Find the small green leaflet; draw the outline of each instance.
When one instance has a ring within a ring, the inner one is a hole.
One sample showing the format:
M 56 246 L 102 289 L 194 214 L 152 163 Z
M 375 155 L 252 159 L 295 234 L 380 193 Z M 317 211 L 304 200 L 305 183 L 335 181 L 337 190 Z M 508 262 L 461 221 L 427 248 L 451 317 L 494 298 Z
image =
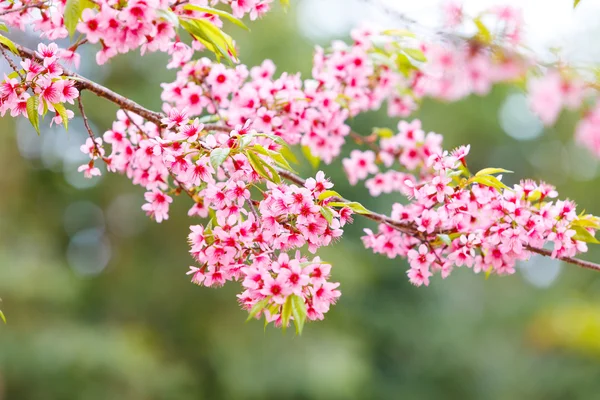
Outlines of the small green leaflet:
M 394 134 L 392 130 L 388 128 L 374 128 L 373 131 L 378 137 L 383 138 L 390 138 L 394 136 Z
M 179 26 L 179 20 L 177 14 L 176 14 L 170 9 L 160 9 L 156 10 L 157 15 L 162 18 L 166 21 L 171 23 L 176 28 L 180 27 Z M 200 121 L 203 122 L 205 121 Z
M 476 18 L 473 20 L 476 25 L 478 30 L 477 37 L 482 43 L 487 44 L 491 42 L 492 38 L 492 36 L 489 30 L 486 26 L 481 20 L 480 18 Z
M 211 151 L 210 156 L 210 160 L 211 164 L 216 171 L 222 163 L 226 160 L 230 153 L 230 149 L 228 148 L 216 148 Z
M 0 35 L 0 44 L 4 45 L 5 46 L 12 52 L 17 55 L 21 55 L 20 54 L 15 45 L 11 40 L 2 35 Z
M 445 234 L 438 234 L 437 236 L 442 242 L 448 246 L 450 246 L 452 245 L 452 241 L 449 235 Z
M 331 190 L 327 190 L 323 192 L 318 196 L 318 200 L 323 200 L 332 197 L 336 197 L 341 199 L 343 198 L 338 192 Z
M 381 33 L 384 35 L 391 36 L 395 36 L 408 37 L 415 38 L 416 36 L 415 34 L 407 30 L 401 29 L 388 29 L 390 30 L 385 30 Z
M 421 50 L 415 49 L 407 48 L 402 50 L 410 57 L 415 60 L 420 62 L 424 62 L 427 60 L 425 56 Z
M 283 305 L 281 314 L 282 324 L 282 333 L 285 333 L 291 316 L 292 316 L 292 296 L 288 296 L 284 304 Z
M 500 180 L 493 176 L 489 175 L 484 175 L 480 176 L 477 176 L 470 179 L 471 182 L 480 184 L 496 188 L 498 190 L 506 189 L 510 190 L 510 188 L 500 181 Z
M 476 173 L 475 176 L 489 175 L 501 173 L 513 173 L 513 171 L 505 170 L 507 169 L 497 168 L 484 168 Z
M 296 334 L 301 335 L 303 330 L 304 325 L 306 320 L 306 316 L 307 312 L 306 305 L 303 298 L 295 294 L 290 296 L 292 299 L 292 315 L 294 319 L 294 323 L 296 327 Z
M 6 325 L 6 318 L 3 312 L 0 309 L 0 319 L 2 319 L 2 320 Z
M 205 46 L 209 51 L 213 52 L 219 61 L 221 57 L 227 58 L 232 64 L 234 60 L 237 60 L 237 53 L 232 38 L 209 21 L 204 19 L 180 19 L 181 26 L 197 40 Z
M 231 14 L 225 11 L 209 7 L 203 7 L 191 4 L 184 5 L 184 9 L 189 10 L 198 11 L 207 14 L 216 15 L 226 19 L 238 26 L 244 29 L 249 31 L 249 29 L 242 21 Z
M 96 4 L 89 0 L 67 0 L 65 5 L 64 14 L 64 23 L 65 27 L 69 33 L 70 37 L 72 38 L 75 31 L 78 23 L 81 18 L 83 11 L 88 8 L 97 8 Z
M 320 212 L 322 216 L 326 219 L 329 224 L 331 224 L 333 220 L 334 216 L 333 211 L 328 207 L 320 207 Z
M 576 8 L 580 2 L 580 0 L 574 0 L 573 7 L 574 8 Z
M 272 181 L 276 183 L 280 183 L 281 179 L 279 175 L 275 169 L 264 161 L 261 157 L 250 151 L 247 151 L 246 154 L 251 165 L 258 175 L 269 181 Z M 272 176 L 267 173 L 266 168 L 270 172 Z
M 307 146 L 302 146 L 302 151 L 305 157 L 310 163 L 315 170 L 318 167 L 320 163 L 320 159 L 312 154 L 311 149 Z
M 37 95 L 35 95 L 28 98 L 26 104 L 26 109 L 29 121 L 35 129 L 38 134 L 40 134 L 39 125 L 39 115 L 38 113 L 39 99 Z
M 359 214 L 368 214 L 371 212 L 370 211 L 366 209 L 363 205 L 357 202 L 332 202 L 327 205 L 334 207 L 347 207 Z
M 588 230 L 583 227 L 577 225 L 573 225 L 572 224 L 571 229 L 575 230 L 575 235 L 571 238 L 574 240 L 582 241 L 587 243 L 600 244 L 600 241 L 597 240 L 594 235 L 591 234 Z
M 252 319 L 258 315 L 267 305 L 270 299 L 269 297 L 266 298 L 261 300 L 256 303 L 255 304 L 250 311 L 246 322 L 250 321 Z
M 63 104 L 61 103 L 57 103 L 52 105 L 61 118 L 66 131 L 68 131 L 68 118 L 66 110 Z

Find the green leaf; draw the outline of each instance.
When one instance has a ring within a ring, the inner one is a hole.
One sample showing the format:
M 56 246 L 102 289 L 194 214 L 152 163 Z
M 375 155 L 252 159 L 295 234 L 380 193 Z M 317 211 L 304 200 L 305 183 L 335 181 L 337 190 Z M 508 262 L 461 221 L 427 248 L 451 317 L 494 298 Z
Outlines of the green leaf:
M 507 169 L 497 168 L 484 168 L 476 173 L 475 176 L 490 175 L 500 173 L 513 173 L 513 171 L 505 170 Z
M 290 166 L 288 162 L 285 158 L 281 153 L 282 152 L 278 152 L 271 150 L 267 150 L 269 155 L 274 162 L 280 167 L 286 170 L 295 173 L 297 172 Z
M 417 69 L 417 67 L 413 65 L 409 58 L 404 54 L 400 53 L 396 53 L 396 66 L 400 72 L 406 76 L 410 74 L 412 70 Z
M 38 115 L 39 97 L 35 95 L 28 98 L 26 104 L 26 109 L 29 121 L 35 129 L 39 135 L 40 134 L 39 125 L 39 113 Z
M 71 37 L 72 38 L 79 20 L 83 11 L 80 7 L 80 0 L 67 0 L 65 5 L 64 12 L 64 24 Z
M 452 244 L 452 240 L 449 235 L 445 234 L 438 234 L 437 237 L 445 244 L 449 246 L 453 245 Z
M 332 222 L 334 217 L 333 211 L 328 207 L 320 207 L 320 212 L 323 217 L 327 220 L 328 224 L 330 224 L 330 226 Z
M 15 45 L 11 40 L 2 35 L 0 35 L 0 44 L 4 45 L 5 46 L 13 53 L 17 55 L 21 55 L 20 54 Z
M 294 318 L 294 322 L 296 329 L 296 334 L 301 335 L 303 330 L 307 315 L 306 305 L 303 298 L 295 294 L 291 296 L 292 298 L 292 315 Z
M 258 133 L 257 136 L 266 137 L 270 139 L 276 143 L 284 147 L 289 147 L 288 143 L 281 137 L 273 134 L 262 133 Z
M 327 190 L 323 192 L 318 196 L 318 200 L 323 200 L 332 197 L 337 197 L 341 199 L 343 198 L 338 192 L 331 190 Z
M 596 229 L 600 229 L 600 219 L 596 217 L 590 215 L 585 218 L 580 218 L 572 222 L 572 225 L 575 225 L 580 226 L 586 228 L 588 227 Z
M 401 29 L 390 29 L 382 31 L 382 34 L 388 36 L 393 36 L 408 37 L 415 38 L 416 36 L 415 34 L 407 30 Z
M 63 104 L 61 103 L 57 103 L 52 105 L 61 118 L 66 131 L 68 131 L 68 118 L 66 110 Z
M 285 11 L 287 11 L 287 9 L 288 9 L 290 5 L 290 1 L 288 0 L 280 0 L 280 4 L 281 4 Z
M 574 0 L 573 4 L 573 8 L 576 8 L 580 2 L 580 0 Z
M 492 36 L 489 30 L 486 26 L 481 20 L 480 18 L 475 18 L 473 20 L 477 28 L 478 32 L 476 36 L 478 40 L 485 44 L 489 44 L 492 40 Z
M 89 0 L 67 0 L 65 5 L 63 17 L 65 27 L 69 33 L 70 37 L 72 38 L 75 31 L 78 23 L 81 18 L 83 11 L 88 8 L 97 8 L 97 5 L 93 2 Z
M 311 149 L 307 146 L 302 146 L 302 151 L 306 159 L 307 159 L 314 169 L 317 169 L 320 163 L 320 159 L 312 154 Z
M 204 19 L 180 19 L 181 26 L 197 40 L 205 46 L 210 51 L 214 53 L 218 61 L 222 57 L 226 58 L 231 62 L 237 59 L 237 53 L 232 38 L 209 21 Z
M 481 176 L 477 176 L 470 179 L 470 182 L 481 184 L 487 186 L 496 188 L 498 190 L 506 189 L 510 190 L 510 188 L 500 181 L 500 180 L 493 176 L 489 175 L 483 175 Z
M 6 325 L 7 321 L 6 323 L 6 318 L 3 312 L 0 309 L 0 319 L 2 319 L 2 320 Z
M 251 165 L 258 175 L 269 181 L 272 181 L 276 183 L 280 183 L 281 182 L 279 174 L 269 165 L 264 162 L 264 160 L 249 150 L 246 154 Z M 266 168 L 270 171 L 273 176 L 268 175 Z
M 249 145 L 251 141 L 255 138 L 255 135 L 251 134 L 247 134 L 240 136 L 240 138 L 238 140 L 238 146 L 241 150 L 242 149 Z
M 270 297 L 267 297 L 257 302 L 252 308 L 249 313 L 249 315 L 246 321 L 247 322 L 256 317 L 267 305 L 269 303 Z
M 157 10 L 156 11 L 157 15 L 166 21 L 170 23 L 177 29 L 179 26 L 179 19 L 177 15 L 177 14 L 170 9 L 159 9 Z
M 493 266 L 491 264 L 490 266 L 485 272 L 485 279 L 488 280 L 493 270 Z
M 207 14 L 216 15 L 226 19 L 238 26 L 244 29 L 249 31 L 249 29 L 242 21 L 226 11 L 213 8 L 209 7 L 203 7 L 191 4 L 184 5 L 184 9 L 198 11 Z
M 222 163 L 226 160 L 230 153 L 230 148 L 216 148 L 211 151 L 210 156 L 210 160 L 211 164 L 216 171 Z
M 415 60 L 420 62 L 424 62 L 427 60 L 425 56 L 421 50 L 417 49 L 405 48 L 407 49 L 403 49 L 404 53 L 405 53 L 410 57 Z
M 356 213 L 359 214 L 368 214 L 371 212 L 370 211 L 366 209 L 363 205 L 357 202 L 332 202 L 327 204 L 330 206 L 335 207 L 348 207 Z
M 575 225 L 571 225 L 571 229 L 575 230 L 575 235 L 571 238 L 574 240 L 582 241 L 587 243 L 600 244 L 600 241 L 597 240 L 594 235 L 591 234 L 588 230 L 583 227 Z
M 0 23 L 0 30 L 5 32 L 9 32 L 9 30 L 5 23 Z
M 394 136 L 394 132 L 390 129 L 388 128 L 374 128 L 373 130 L 373 134 L 374 133 L 381 138 L 390 138 Z
M 282 332 L 286 333 L 285 332 L 289 323 L 290 318 L 292 315 L 292 296 L 288 296 L 285 302 L 282 307 L 281 317 L 282 321 Z
M 279 150 L 282 156 L 287 160 L 292 163 L 297 164 L 299 163 L 295 155 L 290 149 L 289 147 L 285 146 Z
M 281 183 L 281 178 L 278 172 L 268 163 L 263 160 L 261 160 L 263 164 L 264 167 L 268 169 L 271 174 L 271 180 L 277 184 Z

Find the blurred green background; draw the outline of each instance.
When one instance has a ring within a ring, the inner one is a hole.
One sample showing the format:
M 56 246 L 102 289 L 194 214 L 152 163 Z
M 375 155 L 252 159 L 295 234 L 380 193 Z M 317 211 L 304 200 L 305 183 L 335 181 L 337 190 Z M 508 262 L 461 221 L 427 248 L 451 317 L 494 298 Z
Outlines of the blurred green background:
M 2 119 L 0 141 L 0 305 L 9 322 L 0 326 L 0 399 L 434 399 L 554 399 L 597 398 L 600 388 L 600 275 L 547 259 L 534 258 L 511 277 L 486 279 L 462 267 L 444 281 L 437 275 L 429 288 L 413 288 L 406 279 L 407 263 L 370 254 L 359 241 L 363 228 L 375 225 L 359 218 L 347 229 L 343 240 L 319 253 L 334 265 L 333 279 L 341 282 L 342 298 L 322 322 L 309 324 L 301 338 L 262 326 L 259 322 L 244 323 L 246 315 L 236 304 L 237 283 L 217 290 L 194 286 L 184 274 L 192 261 L 187 252 L 188 200 L 180 197 L 168 220 L 160 225 L 148 220 L 140 209 L 144 192 L 121 176 L 107 175 L 90 183 L 75 172 L 82 159 L 77 149 L 86 137 L 80 121 L 74 121 L 69 132 L 46 127 L 38 138 L 25 120 Z M 556 183 L 562 197 L 577 199 L 580 208 L 600 215 L 598 165 L 585 150 L 572 144 L 575 115 L 563 115 L 556 127 L 541 132 L 539 124 L 527 111 L 521 96 L 512 89 L 499 87 L 488 98 L 471 98 L 452 104 L 427 102 L 417 115 L 426 129 L 445 134 L 445 148 L 471 143 L 470 169 L 492 166 L 518 171 L 505 179 L 511 183 L 525 176 Z M 285 14 L 279 9 L 251 26 L 251 34 L 231 28 L 240 45 L 242 61 L 253 66 L 270 57 L 284 71 L 310 73 L 313 41 L 301 36 L 294 8 Z M 160 109 L 160 83 L 173 80 L 175 72 L 162 69 L 165 57 L 156 54 L 140 58 L 137 54 L 118 58 L 99 69 L 84 61 L 82 73 L 152 109 Z M 371 198 L 362 187 L 345 187 L 339 160 L 325 169 L 342 193 L 380 212 L 388 212 L 394 196 Z M 112 104 L 84 94 L 87 111 L 98 133 L 110 128 L 116 109 Z M 367 134 L 373 126 L 394 127 L 397 122 L 379 112 L 363 115 L 352 122 L 354 130 Z M 593 247 L 586 258 L 600 261 L 600 251 Z

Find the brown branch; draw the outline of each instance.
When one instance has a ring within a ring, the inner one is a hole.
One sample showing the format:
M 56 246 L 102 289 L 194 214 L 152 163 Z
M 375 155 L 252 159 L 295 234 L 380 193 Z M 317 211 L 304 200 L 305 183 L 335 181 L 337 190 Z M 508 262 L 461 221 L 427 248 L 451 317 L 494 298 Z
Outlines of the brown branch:
M 67 76 L 76 81 L 79 90 L 87 90 L 95 94 L 99 97 L 106 99 L 117 105 L 121 108 L 137 114 L 158 126 L 162 125 L 161 119 L 165 116 L 162 113 L 154 112 L 119 94 L 80 75 L 72 71 L 63 68 L 63 75 Z M 19 45 L 15 45 L 22 58 L 30 58 L 40 63 L 44 61 L 32 50 Z
M 359 215 L 377 222 L 385 224 L 403 233 L 419 238 L 423 234 L 418 231 L 414 225 L 407 223 L 395 220 L 384 215 L 369 211 L 368 213 L 360 214 Z M 572 257 L 556 257 L 560 260 L 570 264 L 576 265 L 580 267 L 597 271 L 600 271 L 600 264 L 587 261 Z M 304 186 L 306 180 L 288 171 L 278 168 L 276 169 L 282 177 L 287 180 L 301 186 Z M 528 251 L 539 254 L 543 256 L 552 257 L 552 252 L 548 250 L 527 245 L 525 247 Z M 333 201 L 345 203 L 349 203 L 351 201 L 341 198 L 337 198 Z
M 589 269 L 597 271 L 600 271 L 600 265 L 595 263 L 580 259 L 571 257 L 558 257 L 556 258 L 567 263 L 573 264 L 583 268 Z M 524 247 L 529 251 L 545 256 L 552 257 L 552 251 L 547 250 L 534 247 L 527 245 Z
M 0 16 L 1 16 L 17 12 L 23 11 L 30 8 L 36 8 L 40 7 L 46 3 L 46 1 L 41 1 L 43 2 L 35 3 L 31 3 L 17 8 L 0 11 Z

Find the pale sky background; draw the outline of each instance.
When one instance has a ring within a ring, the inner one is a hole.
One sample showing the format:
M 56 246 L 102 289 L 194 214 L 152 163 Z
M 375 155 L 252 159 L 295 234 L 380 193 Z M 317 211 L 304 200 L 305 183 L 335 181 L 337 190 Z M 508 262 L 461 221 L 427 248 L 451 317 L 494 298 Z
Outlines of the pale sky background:
M 517 5 L 523 10 L 526 24 L 526 43 L 537 52 L 542 53 L 551 47 L 562 47 L 565 58 L 575 61 L 590 62 L 600 60 L 600 0 L 582 0 L 574 11 L 572 0 L 465 0 L 461 2 L 465 11 L 470 15 L 475 15 L 483 10 L 495 5 Z M 402 13 L 428 27 L 436 28 L 441 26 L 441 6 L 444 0 L 300 0 L 298 19 L 303 33 L 312 39 L 328 38 L 332 36 L 343 37 L 354 27 L 363 23 L 369 23 L 384 28 L 401 26 L 394 17 L 381 11 L 377 4 L 385 4 L 390 8 Z

